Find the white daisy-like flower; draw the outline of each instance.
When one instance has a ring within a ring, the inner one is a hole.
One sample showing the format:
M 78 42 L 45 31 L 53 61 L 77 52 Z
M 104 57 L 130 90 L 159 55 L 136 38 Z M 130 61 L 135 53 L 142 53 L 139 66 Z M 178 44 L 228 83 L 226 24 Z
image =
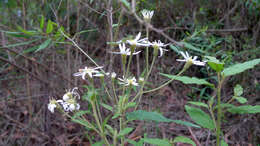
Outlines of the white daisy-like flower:
M 116 54 L 127 55 L 127 56 L 131 55 L 131 52 L 129 48 L 126 48 L 125 44 L 123 42 L 122 46 L 120 43 L 119 46 L 120 52 L 112 52 L 110 53 Z M 134 52 L 133 55 L 139 54 L 141 51 L 137 51 L 139 52 Z
M 76 102 L 76 99 L 73 98 L 69 99 L 61 103 L 62 107 L 63 105 L 64 111 L 69 112 L 71 112 L 75 110 L 79 110 L 80 109 L 80 105 Z
M 141 11 L 141 12 L 143 16 L 144 20 L 149 22 L 152 18 L 154 14 L 154 11 L 150 11 L 145 9 Z
M 151 43 L 149 42 L 150 45 L 153 46 L 154 49 L 159 49 L 160 53 L 159 57 L 161 57 L 162 56 L 164 51 L 169 51 L 166 49 L 161 48 L 164 47 L 165 47 L 169 44 L 165 44 L 160 41 L 160 40 L 156 40 L 158 41 L 155 41 Z
M 129 45 L 134 46 L 149 46 L 151 45 L 146 42 L 148 42 L 148 38 L 139 39 L 141 38 L 141 32 L 139 32 L 137 36 L 136 35 L 135 39 L 128 40 L 126 41 Z
M 191 63 L 189 64 L 193 64 L 201 66 L 205 66 L 206 62 L 204 61 L 202 62 L 195 59 L 199 58 L 196 56 L 192 57 L 191 55 L 190 57 L 187 51 L 186 54 L 183 52 L 181 52 L 181 53 L 184 58 L 185 59 L 177 59 L 177 61 Z
M 48 106 L 48 110 L 52 113 L 54 113 L 54 109 L 57 107 L 56 103 L 57 105 L 57 101 L 54 99 L 50 99 L 49 102 Z
M 86 80 L 85 79 L 86 74 L 87 75 L 92 78 L 94 72 L 95 73 L 99 73 L 98 69 L 102 68 L 103 67 L 98 67 L 94 68 L 90 67 L 86 67 L 83 69 L 79 69 L 79 72 L 72 74 L 75 76 L 82 76 L 82 79 Z
M 135 77 L 126 79 L 125 77 L 124 79 L 124 75 L 122 79 L 120 78 L 118 78 L 121 82 L 118 83 L 121 84 L 125 86 L 133 85 L 134 86 L 138 86 L 140 85 L 136 82 L 136 78 Z
M 74 87 L 71 91 L 70 88 L 63 96 L 63 100 L 66 101 L 72 98 L 76 98 L 76 96 L 79 100 L 80 98 L 80 96 L 76 90 L 78 90 L 78 87 Z

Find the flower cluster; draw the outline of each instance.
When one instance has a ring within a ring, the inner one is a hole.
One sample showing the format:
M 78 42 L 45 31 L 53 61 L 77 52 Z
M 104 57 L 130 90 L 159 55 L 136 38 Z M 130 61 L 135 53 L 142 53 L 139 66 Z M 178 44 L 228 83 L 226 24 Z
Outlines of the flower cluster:
M 75 110 L 79 110 L 80 109 L 80 105 L 77 103 L 77 99 L 80 99 L 80 96 L 76 90 L 79 88 L 76 87 L 71 90 L 67 91 L 63 96 L 62 100 L 56 100 L 52 98 L 52 100 L 51 98 L 48 105 L 48 109 L 53 113 L 54 113 L 54 109 L 57 108 L 63 109 L 65 112 L 71 112 Z

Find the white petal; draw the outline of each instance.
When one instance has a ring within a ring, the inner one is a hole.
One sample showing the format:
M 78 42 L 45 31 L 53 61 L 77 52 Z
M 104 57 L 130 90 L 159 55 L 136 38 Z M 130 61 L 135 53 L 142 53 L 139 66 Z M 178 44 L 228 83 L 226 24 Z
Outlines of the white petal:
M 141 36 L 141 32 L 139 32 L 135 39 L 135 41 L 139 40 Z
M 76 72 L 78 73 L 74 73 L 73 76 L 82 76 L 82 72 Z

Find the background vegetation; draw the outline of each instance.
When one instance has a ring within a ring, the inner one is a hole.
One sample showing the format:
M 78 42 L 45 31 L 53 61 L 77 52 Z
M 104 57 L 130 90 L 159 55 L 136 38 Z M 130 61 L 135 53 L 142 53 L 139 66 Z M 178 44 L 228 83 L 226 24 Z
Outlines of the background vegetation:
M 47 105 L 50 97 L 61 97 L 66 89 L 79 86 L 82 94 L 85 89 L 80 87 L 84 82 L 71 76 L 79 69 L 92 63 L 61 34 L 59 29 L 63 29 L 69 36 L 74 37 L 75 41 L 97 62 L 110 71 L 114 68 L 116 72 L 121 72 L 119 56 L 111 57 L 109 52 L 117 48 L 106 43 L 119 40 L 129 34 L 136 35 L 140 30 L 145 35 L 145 28 L 130 12 L 126 11 L 126 0 L 23 0 L 0 0 L 0 6 L 0 88 L 0 128 L 1 126 L 0 145 L 89 145 L 88 138 L 95 139 L 95 133 L 86 133 L 85 129 L 75 124 L 65 120 L 62 116 L 56 116 L 47 111 Z M 260 0 L 254 0 L 137 0 L 136 5 L 136 11 L 139 16 L 142 9 L 154 10 L 155 14 L 151 23 L 156 30 L 151 32 L 150 38 L 154 40 L 159 39 L 164 42 L 173 43 L 169 46 L 168 51 L 162 58 L 157 61 L 157 67 L 152 71 L 151 87 L 155 87 L 167 79 L 159 75 L 159 72 L 171 74 L 178 72 L 183 66 L 179 63 L 175 63 L 180 51 L 188 50 L 194 55 L 202 56 L 209 55 L 225 61 L 226 66 L 260 57 Z M 188 100 L 199 101 L 207 100 L 213 94 L 207 87 L 199 86 L 189 87 L 178 82 L 175 82 L 157 92 L 145 95 L 144 100 L 140 108 L 152 111 L 158 111 L 168 118 L 190 120 L 184 110 L 184 105 Z M 230 127 L 224 130 L 229 143 L 236 145 L 255 145 L 260 144 L 260 138 L 259 115 L 225 115 L 223 127 Z M 228 78 L 225 82 L 222 94 L 227 98 L 233 95 L 233 87 L 238 83 L 244 87 L 244 97 L 248 98 L 248 103 L 252 105 L 260 104 L 260 70 L 259 65 L 256 69 L 245 72 L 237 76 Z M 173 124 L 161 124 L 149 122 L 136 123 L 136 129 L 132 134 L 133 138 L 148 132 L 150 137 L 170 138 L 179 135 L 189 136 L 191 132 L 187 128 Z M 213 72 L 206 68 L 192 67 L 186 74 L 202 78 L 208 78 Z M 199 129 L 192 131 L 200 141 L 208 142 L 212 140 L 208 131 Z M 144 56 L 140 56 L 134 59 L 137 66 L 131 71 L 139 74 L 144 62 Z M 185 42 L 185 47 L 179 47 L 174 44 L 173 40 Z M 217 78 L 209 78 L 214 82 Z M 171 38 L 165 37 L 162 32 Z M 118 22 L 120 16 L 122 21 Z

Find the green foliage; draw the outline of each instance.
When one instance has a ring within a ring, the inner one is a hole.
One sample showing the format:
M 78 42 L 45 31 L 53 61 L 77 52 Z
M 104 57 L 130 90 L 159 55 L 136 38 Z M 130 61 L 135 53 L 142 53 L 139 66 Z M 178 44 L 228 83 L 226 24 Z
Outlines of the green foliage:
M 207 62 L 211 68 L 217 72 L 221 72 L 224 68 L 224 63 L 220 62 L 219 60 L 214 57 L 209 56 L 205 56 Z
M 187 103 L 191 104 L 202 107 L 208 108 L 208 105 L 202 102 L 195 102 L 191 101 Z
M 242 63 L 239 63 L 232 66 L 224 69 L 222 72 L 223 76 L 225 77 L 238 74 L 245 71 L 246 70 L 253 68 L 254 66 L 260 63 L 260 59 L 256 59 Z
M 194 122 L 201 126 L 205 128 L 207 128 L 211 130 L 214 130 L 215 128 L 214 122 L 213 121 L 209 115 L 200 109 L 185 105 L 185 109 Z
M 162 75 L 171 79 L 177 80 L 183 82 L 185 84 L 192 84 L 203 85 L 207 85 L 213 87 L 214 87 L 214 85 L 210 83 L 203 79 L 199 79 L 195 77 L 179 76 L 172 75 L 160 73 Z
M 156 112 L 149 112 L 141 110 L 139 110 L 129 113 L 127 113 L 126 116 L 128 120 L 138 120 L 147 121 L 164 122 L 172 122 L 183 125 L 191 127 L 201 128 L 200 127 L 196 125 L 185 121 L 177 120 L 172 120 L 165 117 L 163 115 Z
M 221 140 L 221 146 L 228 146 L 228 144 L 223 140 Z
M 239 103 L 243 104 L 247 102 L 247 99 L 243 97 L 240 96 L 243 94 L 243 88 L 238 84 L 237 84 L 234 89 L 234 94 L 233 98 L 237 100 Z
M 172 146 L 169 141 L 165 139 L 151 138 L 143 138 L 144 142 L 147 143 L 154 145 L 161 146 Z
M 241 106 L 233 106 L 227 109 L 227 111 L 228 111 L 234 114 L 253 114 L 260 113 L 260 105 L 254 105 L 256 106 L 248 105 L 245 105 Z
M 196 146 L 195 142 L 190 139 L 190 138 L 182 136 L 177 136 L 176 138 L 175 136 L 173 143 L 182 143 L 191 144 L 192 146 Z
M 133 129 L 133 128 L 128 127 L 126 128 L 125 128 L 119 132 L 118 136 L 117 134 L 118 138 L 119 138 L 130 133 Z

